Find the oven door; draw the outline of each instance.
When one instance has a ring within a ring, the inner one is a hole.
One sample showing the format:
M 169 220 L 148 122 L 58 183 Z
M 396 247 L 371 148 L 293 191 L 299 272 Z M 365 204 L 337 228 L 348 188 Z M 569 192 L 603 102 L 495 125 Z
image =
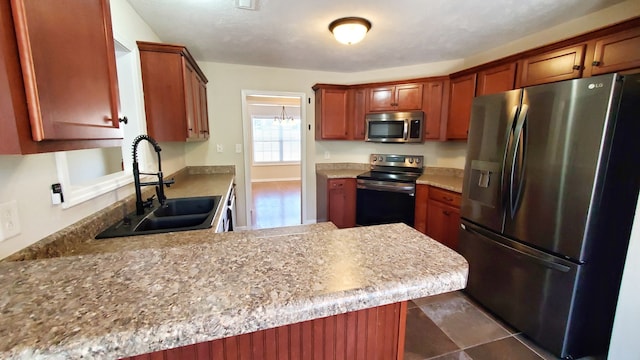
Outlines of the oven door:
M 409 183 L 368 180 L 358 179 L 357 184 L 356 211 L 356 224 L 364 226 L 369 225 L 396 223 L 402 222 L 410 226 L 414 226 L 415 204 L 415 184 Z

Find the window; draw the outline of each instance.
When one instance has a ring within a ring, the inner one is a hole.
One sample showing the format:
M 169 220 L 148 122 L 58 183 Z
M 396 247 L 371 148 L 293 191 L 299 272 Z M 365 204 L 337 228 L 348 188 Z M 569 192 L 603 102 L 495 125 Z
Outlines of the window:
M 282 123 L 275 121 L 273 117 L 256 116 L 252 116 L 253 148 L 253 160 L 254 164 L 261 164 L 284 163 L 299 162 L 301 159 L 301 136 L 300 119 L 296 119 Z

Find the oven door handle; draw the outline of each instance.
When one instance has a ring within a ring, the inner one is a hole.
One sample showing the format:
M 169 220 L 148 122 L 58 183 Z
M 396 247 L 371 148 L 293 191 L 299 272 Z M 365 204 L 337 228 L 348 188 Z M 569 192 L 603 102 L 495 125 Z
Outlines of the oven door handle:
M 408 135 L 409 131 L 408 120 L 406 120 L 404 121 L 403 132 L 403 138 L 405 141 L 408 140 Z
M 404 193 L 414 197 L 415 194 L 415 184 L 409 183 L 390 182 L 370 180 L 357 180 L 357 188 L 360 189 L 380 191 L 386 191 L 391 192 Z

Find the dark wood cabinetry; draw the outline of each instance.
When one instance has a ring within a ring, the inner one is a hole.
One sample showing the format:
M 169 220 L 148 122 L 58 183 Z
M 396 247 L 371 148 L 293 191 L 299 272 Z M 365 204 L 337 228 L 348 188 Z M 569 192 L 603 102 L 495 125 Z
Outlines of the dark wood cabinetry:
M 448 97 L 448 90 L 449 80 L 435 80 L 424 83 L 423 100 L 424 122 L 423 139 L 428 140 L 444 140 L 446 135 L 444 131 L 446 127 L 446 105 L 446 100 Z
M 519 86 L 523 87 L 582 77 L 583 66 L 586 43 L 573 46 L 525 58 L 521 61 Z
M 628 30 L 598 39 L 593 42 L 594 52 L 591 61 L 591 75 L 597 75 L 636 68 L 640 67 L 640 28 Z
M 429 191 L 429 197 L 427 213 L 427 227 L 426 234 L 434 239 L 457 251 L 458 235 L 460 224 L 460 208 L 461 198 L 460 194 L 438 188 L 431 187 Z
M 476 83 L 477 74 L 466 75 L 459 77 L 451 78 L 450 87 L 449 109 L 447 125 L 446 138 L 454 140 L 463 139 L 467 139 L 468 133 L 472 102 L 475 95 Z
M 316 140 L 364 140 L 365 135 L 366 89 L 361 87 L 352 87 L 337 85 L 331 85 L 317 84 L 312 88 L 315 92 L 315 136 Z
M 327 183 L 328 188 L 327 191 L 327 214 L 328 220 L 334 223 L 339 228 L 347 228 L 355 226 L 356 218 L 356 179 L 347 178 L 345 179 L 329 179 Z
M 108 146 L 120 146 L 122 135 L 119 120 L 119 105 L 114 47 L 109 2 L 105 0 L 66 0 L 63 4 L 56 2 L 25 0 L 4 1 L 0 7 L 0 19 L 2 31 L 0 37 L 0 97 L 2 102 L 0 123 L 2 130 L 0 137 L 0 153 L 5 154 L 31 153 Z
M 184 46 L 167 44 L 144 42 L 138 42 L 141 64 L 148 134 L 159 141 L 184 141 L 205 140 L 209 137 L 208 114 L 206 96 L 206 85 L 208 81 L 188 51 Z
M 402 84 L 374 87 L 369 89 L 369 112 L 392 111 L 403 111 L 420 110 L 422 107 L 423 85 L 420 83 Z
M 435 187 L 421 184 L 418 184 L 416 188 L 415 228 L 432 238 L 455 250 L 457 249 L 459 226 L 460 228 L 460 206 L 461 198 L 460 194 Z
M 516 74 L 516 70 L 517 66 L 515 62 L 493 67 L 479 71 L 477 75 L 477 81 L 476 96 L 486 95 L 511 90 L 513 90 L 515 86 Z
M 345 140 L 349 138 L 348 99 L 348 88 L 344 86 L 326 86 L 314 85 L 315 97 L 315 136 L 316 140 Z

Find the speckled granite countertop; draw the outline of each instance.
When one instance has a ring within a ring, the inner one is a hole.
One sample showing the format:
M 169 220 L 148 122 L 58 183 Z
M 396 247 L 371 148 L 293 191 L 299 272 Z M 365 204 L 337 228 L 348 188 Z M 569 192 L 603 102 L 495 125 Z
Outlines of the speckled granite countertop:
M 433 186 L 460 193 L 462 192 L 463 176 L 463 170 L 454 168 L 430 167 L 428 166 L 424 168 L 424 174 L 417 180 L 417 184 L 421 184 Z M 369 170 L 369 164 L 345 163 L 324 163 L 316 165 L 316 173 L 329 179 L 340 178 L 355 178 L 359 175 Z
M 404 224 L 385 225 L 285 235 L 265 232 L 265 237 L 250 236 L 246 233 L 183 232 L 170 235 L 209 238 L 216 237 L 218 241 L 198 241 L 168 248 L 152 248 L 0 264 L 0 315 L 0 359 L 71 358 L 111 359 L 171 348 L 381 305 L 465 288 L 468 265 L 462 256 Z

